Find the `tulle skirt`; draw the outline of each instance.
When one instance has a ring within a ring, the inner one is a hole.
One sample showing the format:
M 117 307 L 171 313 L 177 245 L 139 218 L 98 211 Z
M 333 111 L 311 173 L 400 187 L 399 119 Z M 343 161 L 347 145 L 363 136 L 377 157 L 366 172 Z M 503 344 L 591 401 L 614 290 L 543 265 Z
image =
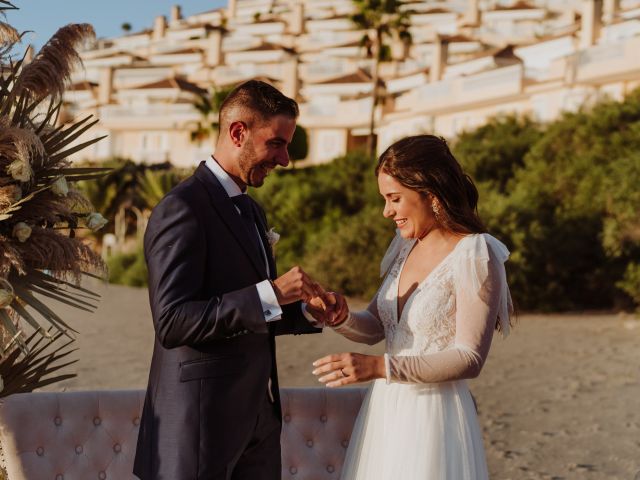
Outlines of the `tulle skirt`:
M 474 403 L 465 381 L 460 381 L 426 385 L 414 385 L 394 383 L 388 384 L 383 380 L 376 380 L 367 393 L 355 424 L 340 480 L 480 480 L 489 479 L 482 439 Z

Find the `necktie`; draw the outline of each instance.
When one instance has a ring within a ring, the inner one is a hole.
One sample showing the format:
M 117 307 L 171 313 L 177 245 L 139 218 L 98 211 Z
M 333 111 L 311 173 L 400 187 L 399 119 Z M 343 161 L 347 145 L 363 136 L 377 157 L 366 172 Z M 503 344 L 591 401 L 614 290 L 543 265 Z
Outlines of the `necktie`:
M 256 223 L 255 210 L 254 211 L 253 200 L 248 195 L 243 194 L 231 197 L 231 199 L 240 212 L 241 217 L 246 226 L 251 240 L 253 244 L 260 253 L 263 260 L 265 259 L 262 253 L 264 248 L 260 244 L 261 240 Z

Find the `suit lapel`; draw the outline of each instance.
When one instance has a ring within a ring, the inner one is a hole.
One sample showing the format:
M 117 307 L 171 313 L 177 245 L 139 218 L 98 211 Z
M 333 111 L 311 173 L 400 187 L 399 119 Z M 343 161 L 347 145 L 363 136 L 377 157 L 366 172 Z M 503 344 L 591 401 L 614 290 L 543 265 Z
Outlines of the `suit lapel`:
M 238 243 L 248 256 L 259 275 L 263 278 L 267 278 L 267 274 L 261 252 L 257 251 L 255 244 L 248 235 L 250 235 L 244 223 L 240 217 L 233 203 L 220 183 L 213 173 L 207 167 L 203 161 L 195 172 L 196 178 L 205 186 L 212 204 L 225 224 L 235 237 Z

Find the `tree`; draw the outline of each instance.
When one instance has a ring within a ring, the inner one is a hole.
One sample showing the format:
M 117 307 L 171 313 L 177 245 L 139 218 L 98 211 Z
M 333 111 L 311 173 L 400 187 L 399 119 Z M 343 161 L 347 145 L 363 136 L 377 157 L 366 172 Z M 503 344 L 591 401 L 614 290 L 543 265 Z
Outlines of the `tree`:
M 532 146 L 542 135 L 542 129 L 537 123 L 527 117 L 505 116 L 490 119 L 486 124 L 472 131 L 464 131 L 455 142 L 454 149 L 455 156 L 462 164 L 466 172 L 477 182 L 484 183 L 487 189 L 494 189 L 501 193 L 505 191 L 507 184 L 513 177 L 516 171 L 523 166 L 525 156 Z
M 300 125 L 297 125 L 291 142 L 288 148 L 289 158 L 294 166 L 296 161 L 305 159 L 308 154 L 308 135 L 306 129 Z
M 125 22 L 121 24 L 121 29 L 125 34 L 131 32 L 132 28 L 132 27 L 131 23 L 127 22 Z
M 214 87 L 211 91 L 206 94 L 200 95 L 194 104 L 195 109 L 201 114 L 201 120 L 197 122 L 197 126 L 191 133 L 191 140 L 195 142 L 200 142 L 211 138 L 219 132 L 219 111 L 224 101 L 233 88 L 229 87 L 225 88 L 218 88 Z
M 369 134 L 367 142 L 367 150 L 370 156 L 374 157 L 376 153 L 375 136 L 375 110 L 381 99 L 379 69 L 380 62 L 387 61 L 391 58 L 391 50 L 386 41 L 396 36 L 405 43 L 411 43 L 411 36 L 409 32 L 411 11 L 401 8 L 404 3 L 400 0 L 353 0 L 357 12 L 351 15 L 351 20 L 359 29 L 367 31 L 360 42 L 366 49 L 368 58 L 373 59 L 372 82 L 372 106 L 369 125 Z

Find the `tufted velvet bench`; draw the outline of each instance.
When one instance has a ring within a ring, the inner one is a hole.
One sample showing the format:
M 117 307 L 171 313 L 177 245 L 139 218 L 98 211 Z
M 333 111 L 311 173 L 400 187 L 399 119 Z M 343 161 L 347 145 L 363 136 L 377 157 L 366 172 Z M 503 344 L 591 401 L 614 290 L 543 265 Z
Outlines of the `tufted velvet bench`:
M 144 400 L 144 390 L 102 391 L 18 394 L 5 398 L 0 405 L 0 439 L 10 480 L 133 480 L 132 468 L 138 432 L 139 418 Z M 321 388 L 285 388 L 281 390 L 283 412 L 282 453 L 282 480 L 338 480 L 355 417 L 366 392 L 365 388 L 331 389 Z

